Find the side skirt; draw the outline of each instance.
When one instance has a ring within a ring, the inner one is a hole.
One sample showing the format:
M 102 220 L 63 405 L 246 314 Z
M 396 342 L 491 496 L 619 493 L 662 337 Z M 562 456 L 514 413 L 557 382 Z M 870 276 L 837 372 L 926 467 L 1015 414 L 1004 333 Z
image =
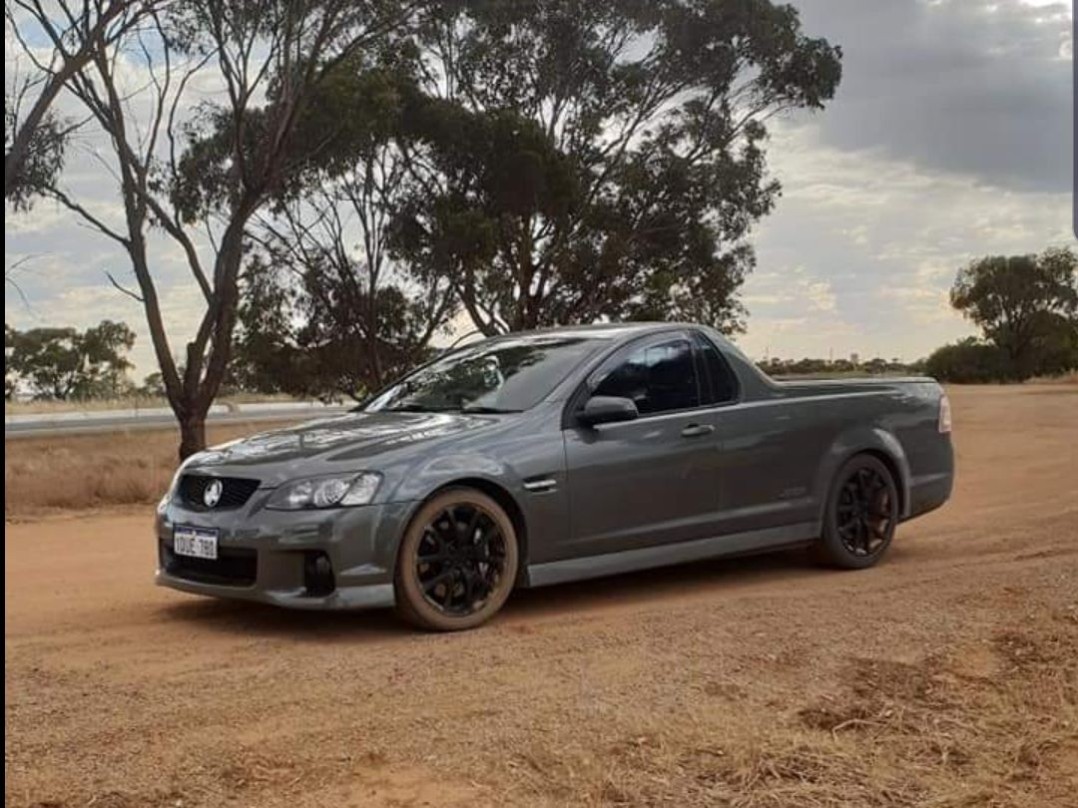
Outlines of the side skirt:
M 740 555 L 812 541 L 820 535 L 820 525 L 814 521 L 720 536 L 712 538 L 655 546 L 600 555 L 569 559 L 528 566 L 528 585 L 535 587 L 606 576 L 718 557 Z

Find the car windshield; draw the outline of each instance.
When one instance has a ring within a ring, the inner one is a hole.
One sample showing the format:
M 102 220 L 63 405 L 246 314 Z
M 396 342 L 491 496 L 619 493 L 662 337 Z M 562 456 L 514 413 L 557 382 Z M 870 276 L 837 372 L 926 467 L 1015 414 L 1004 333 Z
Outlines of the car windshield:
M 394 411 L 433 412 L 448 411 L 479 412 L 517 412 L 531 408 L 551 392 L 582 359 L 600 344 L 600 340 L 584 336 L 562 335 L 501 338 L 462 348 L 420 369 L 380 394 L 365 407 L 365 411 Z

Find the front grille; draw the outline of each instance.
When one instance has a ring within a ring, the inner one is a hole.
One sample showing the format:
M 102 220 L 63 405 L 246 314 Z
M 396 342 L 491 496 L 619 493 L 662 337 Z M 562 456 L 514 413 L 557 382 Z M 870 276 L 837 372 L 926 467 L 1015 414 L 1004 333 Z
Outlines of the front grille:
M 238 508 L 244 505 L 259 487 L 261 481 L 245 478 L 225 477 L 191 474 L 185 474 L 181 478 L 178 490 L 180 498 L 184 504 L 195 510 L 225 510 Z M 220 499 L 212 508 L 207 507 L 203 498 L 206 489 L 213 480 L 219 480 L 223 486 Z
M 161 541 L 160 546 L 160 565 L 169 575 L 199 583 L 233 586 L 249 586 L 255 582 L 257 571 L 257 552 L 252 549 L 218 547 L 218 559 L 195 558 L 175 554 L 170 544 Z

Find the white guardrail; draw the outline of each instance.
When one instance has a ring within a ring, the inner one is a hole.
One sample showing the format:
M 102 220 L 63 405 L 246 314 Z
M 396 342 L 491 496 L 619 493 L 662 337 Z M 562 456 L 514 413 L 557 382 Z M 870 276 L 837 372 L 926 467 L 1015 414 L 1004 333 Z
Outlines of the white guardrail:
M 110 421 L 138 421 L 142 419 L 158 420 L 173 417 L 172 409 L 166 407 L 141 408 L 43 413 L 33 413 L 5 415 L 5 425 L 29 426 L 34 425 L 47 425 L 68 426 Z M 343 411 L 345 406 L 315 402 L 264 402 L 242 404 L 212 405 L 208 413 L 209 417 L 230 414 L 234 416 L 250 415 L 257 416 L 318 414 L 329 414 Z

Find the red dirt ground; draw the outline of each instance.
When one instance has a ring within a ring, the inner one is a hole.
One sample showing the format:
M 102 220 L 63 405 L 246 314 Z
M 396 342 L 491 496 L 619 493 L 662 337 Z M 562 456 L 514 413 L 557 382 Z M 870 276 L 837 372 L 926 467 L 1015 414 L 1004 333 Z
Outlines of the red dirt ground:
M 169 806 L 661 805 L 684 806 L 1077 806 L 1078 785 L 1078 386 L 953 389 L 959 474 L 954 500 L 944 509 L 901 527 L 889 558 L 872 571 L 841 573 L 814 568 L 801 553 L 695 565 L 517 594 L 500 617 L 481 630 L 449 637 L 414 633 L 382 613 L 321 615 L 204 600 L 152 587 L 154 551 L 148 510 L 93 512 L 7 525 L 5 544 L 5 805 L 42 808 Z

